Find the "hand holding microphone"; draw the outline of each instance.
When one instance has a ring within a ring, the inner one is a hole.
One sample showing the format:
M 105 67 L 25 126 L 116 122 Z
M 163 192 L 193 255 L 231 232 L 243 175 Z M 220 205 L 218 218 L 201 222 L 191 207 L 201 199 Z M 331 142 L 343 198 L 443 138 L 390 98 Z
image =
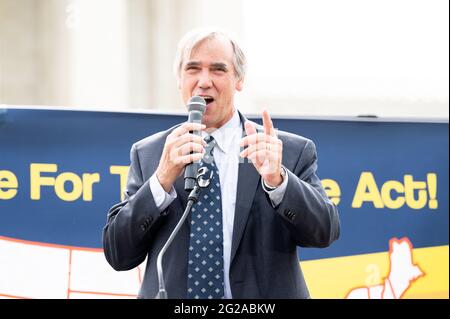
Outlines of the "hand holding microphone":
M 201 124 L 202 117 L 206 107 L 206 102 L 202 97 L 194 96 L 189 100 L 188 105 L 189 114 L 188 121 L 175 129 L 167 136 L 159 164 L 156 171 L 156 175 L 161 185 L 166 192 L 170 192 L 173 184 L 178 177 L 182 174 L 185 167 L 185 178 L 186 182 L 185 188 L 189 188 L 189 184 L 195 179 L 198 167 L 195 162 L 200 161 L 203 156 L 206 145 L 206 143 L 201 136 L 201 130 L 205 129 L 205 125 Z

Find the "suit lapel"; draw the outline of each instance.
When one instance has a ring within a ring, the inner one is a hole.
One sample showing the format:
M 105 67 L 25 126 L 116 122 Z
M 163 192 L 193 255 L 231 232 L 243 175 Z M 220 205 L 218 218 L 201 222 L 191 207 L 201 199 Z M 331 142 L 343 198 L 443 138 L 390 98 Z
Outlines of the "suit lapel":
M 237 191 L 234 220 L 231 252 L 230 265 L 231 265 L 242 238 L 243 233 L 245 229 L 257 187 L 260 176 L 254 167 L 253 164 L 247 162 L 239 164 L 238 179 Z
M 260 177 L 259 173 L 256 170 L 252 163 L 246 159 L 239 163 L 238 174 L 238 179 L 236 200 L 234 221 L 233 230 L 230 264 L 231 265 L 238 248 L 244 232 L 248 219 L 255 194 Z M 246 136 L 244 124 L 246 119 L 239 111 L 239 114 L 243 128 L 243 136 Z

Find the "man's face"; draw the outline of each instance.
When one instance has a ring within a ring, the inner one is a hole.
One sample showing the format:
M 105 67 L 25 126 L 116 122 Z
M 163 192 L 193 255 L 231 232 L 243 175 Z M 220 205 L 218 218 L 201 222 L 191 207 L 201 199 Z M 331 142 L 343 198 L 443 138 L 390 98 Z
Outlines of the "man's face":
M 188 100 L 193 96 L 201 96 L 205 98 L 207 105 L 203 118 L 203 123 L 208 128 L 219 128 L 228 121 L 232 117 L 234 108 L 234 93 L 242 89 L 243 80 L 238 80 L 232 63 L 233 55 L 233 51 L 231 43 L 227 39 L 220 37 L 210 39 L 206 39 L 196 46 L 191 52 L 191 57 L 185 60 L 181 66 L 180 79 L 178 84 L 184 103 L 187 104 Z

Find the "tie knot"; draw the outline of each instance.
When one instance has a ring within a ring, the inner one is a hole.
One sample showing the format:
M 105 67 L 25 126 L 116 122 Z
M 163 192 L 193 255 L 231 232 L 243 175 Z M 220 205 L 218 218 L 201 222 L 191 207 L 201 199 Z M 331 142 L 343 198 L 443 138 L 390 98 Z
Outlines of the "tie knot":
M 214 141 L 214 137 L 211 135 L 206 135 L 204 139 L 207 144 L 208 142 L 208 144 Z
M 209 135 L 204 138 L 204 139 L 207 144 L 207 146 L 205 150 L 206 151 L 205 154 L 212 156 L 213 154 L 213 150 L 217 143 L 213 136 L 211 135 Z

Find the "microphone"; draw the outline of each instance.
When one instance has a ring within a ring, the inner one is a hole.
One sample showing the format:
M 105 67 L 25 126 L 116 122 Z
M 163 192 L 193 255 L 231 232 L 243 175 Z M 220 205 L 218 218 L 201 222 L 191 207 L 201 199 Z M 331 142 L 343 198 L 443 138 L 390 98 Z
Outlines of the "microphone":
M 167 241 L 158 254 L 156 263 L 158 283 L 159 287 L 159 291 L 155 297 L 155 299 L 168 299 L 168 295 L 165 286 L 165 282 L 163 273 L 162 260 L 165 253 L 179 231 L 191 210 L 193 205 L 198 201 L 199 196 L 202 189 L 208 187 L 211 182 L 213 175 L 213 171 L 208 171 L 207 167 L 203 167 L 199 169 L 197 178 L 196 179 L 196 184 L 193 189 L 190 193 L 188 198 L 188 202 L 184 212 L 179 221 L 170 235 Z M 209 177 L 207 176 L 209 172 Z
M 164 254 L 174 239 L 191 210 L 193 205 L 197 202 L 202 188 L 206 188 L 210 184 L 213 174 L 211 170 L 209 177 L 207 175 L 208 171 L 206 167 L 199 168 L 199 161 L 186 165 L 184 177 L 185 183 L 185 190 L 190 192 L 185 210 L 182 216 L 159 253 L 156 262 L 159 291 L 155 297 L 155 299 L 169 299 L 165 288 L 165 284 L 163 272 L 162 261 Z M 201 123 L 206 107 L 205 99 L 199 96 L 194 96 L 189 101 L 187 106 L 189 111 L 188 120 L 189 123 Z M 201 137 L 201 130 L 196 130 L 190 133 Z
M 188 120 L 189 123 L 197 123 L 201 124 L 203 115 L 205 111 L 206 107 L 206 103 L 205 99 L 199 96 L 194 96 L 190 98 L 187 106 L 189 111 Z M 196 184 L 196 180 L 199 167 L 199 161 L 193 162 L 186 165 L 184 174 L 185 188 L 186 191 L 190 191 L 193 190 Z M 201 130 L 196 130 L 192 132 L 194 135 L 201 136 Z

